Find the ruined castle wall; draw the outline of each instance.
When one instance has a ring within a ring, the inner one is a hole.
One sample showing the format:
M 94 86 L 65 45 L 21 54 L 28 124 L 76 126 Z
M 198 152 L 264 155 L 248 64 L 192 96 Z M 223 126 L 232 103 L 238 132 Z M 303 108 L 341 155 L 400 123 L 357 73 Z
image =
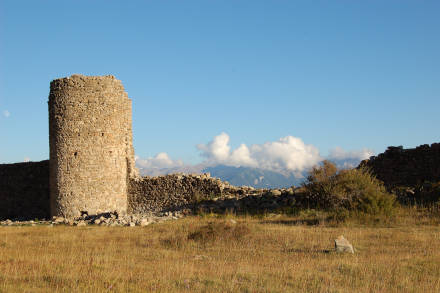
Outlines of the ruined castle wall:
M 365 166 L 369 167 L 378 179 L 382 180 L 389 189 L 399 186 L 409 186 L 413 187 L 426 181 L 433 182 L 440 182 L 440 143 L 435 143 L 431 145 L 422 145 L 413 149 L 404 149 L 401 147 L 390 147 L 383 153 L 362 162 L 360 166 Z
M 220 196 L 224 190 L 230 186 L 216 178 L 211 178 L 209 174 L 197 175 L 190 175 L 175 174 L 166 176 L 150 177 L 144 177 L 131 180 L 129 191 L 129 213 L 140 214 L 151 212 L 168 211 L 183 208 L 190 205 L 203 197 L 209 196 L 211 197 Z
M 48 218 L 50 213 L 49 202 L 49 161 L 8 164 L 0 164 L 0 219 L 39 219 Z
M 131 101 L 128 97 L 121 82 L 112 76 L 90 76 L 74 75 L 70 77 L 58 79 L 51 82 L 49 100 L 50 179 L 51 215 L 70 217 L 78 216 L 82 210 L 93 214 L 111 211 L 116 211 L 123 214 L 127 209 L 127 201 L 128 183 L 130 176 L 135 176 L 136 172 L 134 165 L 134 154 L 132 142 L 131 115 Z

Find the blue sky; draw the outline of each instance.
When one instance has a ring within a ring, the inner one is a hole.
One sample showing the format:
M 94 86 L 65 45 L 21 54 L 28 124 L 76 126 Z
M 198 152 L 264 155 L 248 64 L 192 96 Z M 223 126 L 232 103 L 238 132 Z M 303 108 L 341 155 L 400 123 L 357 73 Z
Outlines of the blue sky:
M 390 145 L 410 147 L 440 141 L 440 1 L 430 1 L 200 1 L 0 1 L 0 163 L 47 159 L 49 151 L 47 105 L 49 84 L 52 79 L 77 73 L 89 75 L 113 74 L 122 81 L 133 102 L 133 126 L 135 151 L 140 158 L 148 158 L 165 151 L 172 159 L 181 159 L 186 163 L 197 163 L 203 160 L 196 145 L 206 145 L 224 131 L 230 138 L 231 151 L 241 145 L 260 145 L 291 136 L 317 148 L 323 157 L 337 147 L 347 151 L 368 148 L 377 153 L 382 152 Z

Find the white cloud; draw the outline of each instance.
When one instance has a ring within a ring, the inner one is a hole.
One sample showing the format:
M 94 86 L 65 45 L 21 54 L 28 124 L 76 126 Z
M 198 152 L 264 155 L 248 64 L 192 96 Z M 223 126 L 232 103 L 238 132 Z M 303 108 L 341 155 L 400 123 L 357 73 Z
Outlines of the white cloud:
M 292 172 L 298 175 L 303 171 L 317 164 L 322 159 L 317 148 L 312 145 L 307 145 L 299 138 L 288 136 L 273 142 L 267 142 L 263 144 L 256 144 L 249 147 L 242 143 L 237 149 L 231 151 L 229 144 L 229 137 L 226 133 L 222 133 L 207 144 L 200 144 L 196 146 L 202 152 L 202 156 L 206 158 L 209 164 L 221 164 L 233 166 L 238 166 L 259 168 L 269 170 L 286 173 Z
M 365 148 L 358 150 L 347 151 L 340 147 L 336 147 L 329 152 L 327 159 L 336 163 L 338 167 L 345 168 L 353 168 L 357 166 L 361 161 L 369 158 L 375 154 L 373 150 Z
M 251 153 L 249 149 L 245 144 L 241 144 L 237 149 L 233 150 L 229 158 L 230 165 L 239 166 L 258 167 L 258 162 L 253 158 Z
M 2 113 L 5 118 L 11 117 L 9 116 L 11 115 L 10 112 L 8 110 L 4 110 Z
M 337 147 L 331 150 L 330 150 L 328 158 L 331 160 L 331 159 L 338 160 L 355 159 L 362 160 L 367 159 L 374 155 L 374 151 L 371 150 L 366 148 L 360 150 L 346 151 L 341 147 Z
M 229 156 L 230 156 L 229 135 L 223 132 L 217 136 L 210 142 L 207 145 L 203 144 L 197 144 L 197 148 L 202 151 L 202 156 L 206 157 L 208 161 L 218 162 L 219 163 L 223 163 L 228 160 Z
M 156 169 L 169 168 L 182 167 L 184 164 L 182 160 L 173 160 L 169 157 L 167 153 L 162 152 L 155 155 L 157 156 L 146 158 L 148 159 L 142 159 L 138 157 L 136 157 L 136 163 L 139 167 L 149 169 Z
M 299 138 L 288 136 L 273 142 L 267 142 L 262 145 L 251 145 L 251 151 L 252 155 L 258 162 L 258 168 L 281 172 L 293 172 L 299 177 L 304 170 L 312 167 L 317 164 L 322 160 L 318 148 L 312 145 L 307 145 Z
M 28 157 L 25 157 L 23 160 L 23 162 L 29 162 L 32 160 Z
M 286 136 L 275 141 L 267 142 L 263 144 L 256 144 L 248 146 L 243 144 L 233 150 L 230 145 L 230 138 L 227 133 L 222 132 L 206 144 L 199 144 L 196 146 L 204 160 L 201 164 L 195 165 L 187 165 L 181 160 L 174 160 L 169 157 L 167 153 L 162 152 L 153 157 L 150 157 L 146 159 L 136 158 L 136 164 L 146 172 L 151 171 L 150 174 L 158 175 L 167 172 L 199 172 L 207 166 L 223 165 L 239 167 L 249 167 L 269 170 L 286 174 L 293 174 L 297 177 L 302 177 L 305 171 L 318 164 L 324 159 L 320 154 L 319 149 L 313 145 L 304 143 L 302 139 L 292 136 Z M 334 161 L 340 167 L 348 168 L 355 167 L 362 160 L 368 158 L 374 154 L 373 150 L 366 149 L 350 151 L 346 151 L 340 147 L 336 147 L 330 151 L 327 159 Z

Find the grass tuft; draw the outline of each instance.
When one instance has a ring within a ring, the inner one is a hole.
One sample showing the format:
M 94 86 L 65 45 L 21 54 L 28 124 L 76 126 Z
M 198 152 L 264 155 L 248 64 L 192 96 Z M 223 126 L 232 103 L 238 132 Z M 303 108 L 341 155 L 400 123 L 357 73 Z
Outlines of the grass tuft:
M 207 244 L 220 241 L 220 242 L 231 241 L 240 241 L 247 235 L 251 232 L 250 228 L 245 224 L 238 224 L 231 221 L 223 221 L 221 222 L 209 222 L 208 224 L 201 227 L 196 230 L 188 235 L 188 239 L 204 244 Z

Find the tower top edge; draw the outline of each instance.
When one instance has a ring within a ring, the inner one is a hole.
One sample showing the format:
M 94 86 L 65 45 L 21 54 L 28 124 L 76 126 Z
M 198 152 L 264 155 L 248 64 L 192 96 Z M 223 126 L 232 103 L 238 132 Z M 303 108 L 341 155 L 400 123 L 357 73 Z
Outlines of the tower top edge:
M 57 78 L 51 81 L 51 83 L 55 83 L 71 81 L 112 81 L 121 82 L 120 80 L 116 79 L 117 78 L 113 75 L 92 76 L 91 76 L 79 74 L 72 74 L 71 76 L 65 77 Z

